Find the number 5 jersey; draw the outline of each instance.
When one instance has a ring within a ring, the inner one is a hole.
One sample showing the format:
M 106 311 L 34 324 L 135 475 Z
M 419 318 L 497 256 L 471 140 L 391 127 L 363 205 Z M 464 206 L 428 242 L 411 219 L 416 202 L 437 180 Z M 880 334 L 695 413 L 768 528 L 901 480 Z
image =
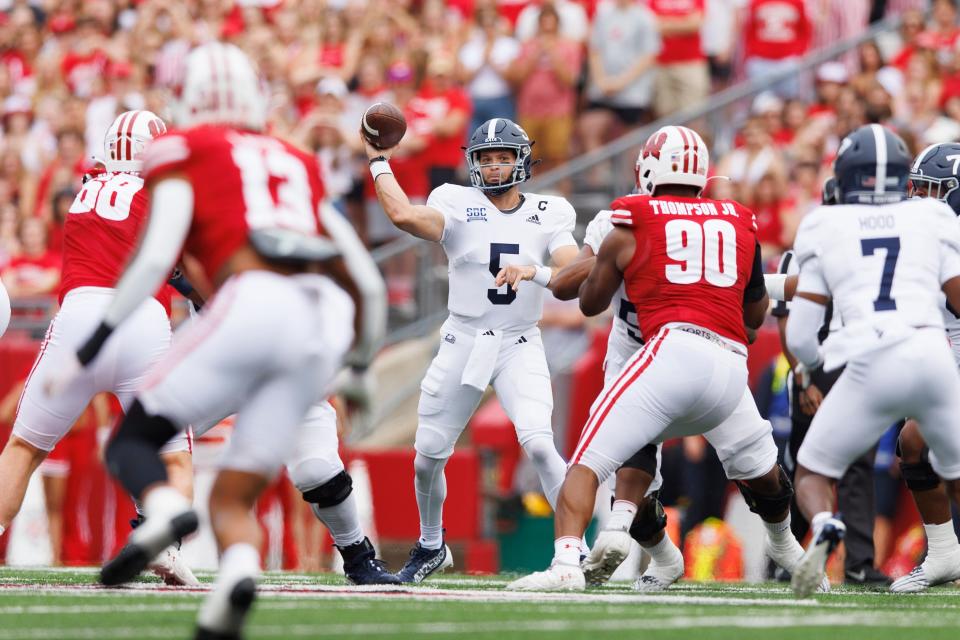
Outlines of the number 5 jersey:
M 510 211 L 502 211 L 496 208 L 480 189 L 444 183 L 430 194 L 426 205 L 442 213 L 444 217 L 444 230 L 440 241 L 448 258 L 449 287 L 448 308 L 453 316 L 475 329 L 522 330 L 536 324 L 541 318 L 546 289 L 532 282 L 522 282 L 516 292 L 508 285 L 496 289 L 494 280 L 500 269 L 512 264 L 519 265 L 544 264 L 544 256 L 563 246 L 577 246 L 572 234 L 577 219 L 573 208 L 563 197 L 525 193 L 518 208 Z

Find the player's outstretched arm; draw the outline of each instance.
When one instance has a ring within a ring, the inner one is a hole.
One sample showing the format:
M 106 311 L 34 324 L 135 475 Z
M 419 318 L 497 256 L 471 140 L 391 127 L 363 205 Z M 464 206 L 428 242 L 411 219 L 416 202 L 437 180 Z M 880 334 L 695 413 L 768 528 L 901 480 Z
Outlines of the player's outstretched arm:
M 632 259 L 636 243 L 632 232 L 616 226 L 604 239 L 594 265 L 588 276 L 579 289 L 579 299 L 581 311 L 588 316 L 595 316 L 605 311 L 623 279 L 623 271 Z
M 572 300 L 578 296 L 580 287 L 590 273 L 596 261 L 596 256 L 589 245 L 585 245 L 571 262 L 558 271 L 552 278 L 548 287 L 558 300 Z
M 417 237 L 438 243 L 442 238 L 445 223 L 442 213 L 431 207 L 423 205 L 413 205 L 395 178 L 389 166 L 389 159 L 396 147 L 382 150 L 371 146 L 361 132 L 360 136 L 365 150 L 370 161 L 377 197 L 387 216 L 396 227 Z
M 188 181 L 179 177 L 170 177 L 162 180 L 151 187 L 151 208 L 147 226 L 139 248 L 117 285 L 115 294 L 99 326 L 94 333 L 77 351 L 78 361 L 84 366 L 94 359 L 112 332 L 164 283 L 174 267 L 192 220 L 194 197 L 192 187 Z

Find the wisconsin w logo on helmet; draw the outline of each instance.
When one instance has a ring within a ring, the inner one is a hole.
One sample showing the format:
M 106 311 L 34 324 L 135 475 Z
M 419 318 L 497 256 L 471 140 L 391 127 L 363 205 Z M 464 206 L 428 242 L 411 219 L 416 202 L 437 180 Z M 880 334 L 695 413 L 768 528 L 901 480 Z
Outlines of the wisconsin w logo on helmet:
M 636 182 L 639 193 L 652 195 L 657 187 L 668 184 L 694 186 L 702 190 L 706 184 L 709 165 L 709 154 L 707 146 L 697 132 L 685 126 L 663 126 L 648 138 L 637 160 L 636 167 Z
M 166 126 L 163 120 L 152 112 L 144 110 L 134 110 L 122 113 L 117 117 L 108 129 L 104 139 L 105 168 L 107 172 L 139 172 L 142 168 L 141 155 L 147 143 L 166 132 Z

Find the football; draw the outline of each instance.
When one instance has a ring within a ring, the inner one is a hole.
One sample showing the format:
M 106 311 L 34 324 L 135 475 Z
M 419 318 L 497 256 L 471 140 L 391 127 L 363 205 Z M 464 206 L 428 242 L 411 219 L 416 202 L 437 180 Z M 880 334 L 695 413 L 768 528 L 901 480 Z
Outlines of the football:
M 361 124 L 361 130 L 366 140 L 375 147 L 379 149 L 386 149 L 396 146 L 404 136 L 407 126 L 406 121 L 402 113 L 397 107 L 385 102 L 379 102 L 370 106 L 364 113 Z

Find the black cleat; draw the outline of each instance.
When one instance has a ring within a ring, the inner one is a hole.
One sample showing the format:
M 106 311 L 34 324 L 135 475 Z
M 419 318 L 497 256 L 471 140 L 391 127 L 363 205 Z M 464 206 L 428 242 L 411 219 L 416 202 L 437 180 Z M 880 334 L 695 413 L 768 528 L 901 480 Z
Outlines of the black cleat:
M 345 547 L 337 547 L 344 560 L 344 572 L 347 579 L 353 585 L 396 585 L 401 583 L 401 579 L 397 575 L 387 571 L 385 563 L 376 557 L 375 550 L 366 536 L 362 541 Z
M 241 624 L 245 618 L 255 599 L 256 593 L 256 584 L 252 578 L 244 578 L 235 585 L 231 591 L 228 600 L 231 610 L 229 615 Z M 194 640 L 241 640 L 242 637 L 239 630 L 235 631 L 217 631 L 198 626 L 194 636 Z
M 434 573 L 445 569 L 453 565 L 452 553 L 444 542 L 439 549 L 426 549 L 418 542 L 410 552 L 410 557 L 403 567 L 396 575 L 402 583 L 417 583 L 421 582 Z
M 138 526 L 127 545 L 123 547 L 116 557 L 106 563 L 100 571 L 100 582 L 106 586 L 116 586 L 129 582 L 138 576 L 159 553 L 179 539 L 197 530 L 199 523 L 197 515 L 193 510 L 188 510 L 173 518 L 167 523 L 158 523 L 155 527 L 145 521 Z
M 844 581 L 847 584 L 852 584 L 870 587 L 889 587 L 893 582 L 891 578 L 871 565 L 863 565 L 858 570 L 846 569 Z

